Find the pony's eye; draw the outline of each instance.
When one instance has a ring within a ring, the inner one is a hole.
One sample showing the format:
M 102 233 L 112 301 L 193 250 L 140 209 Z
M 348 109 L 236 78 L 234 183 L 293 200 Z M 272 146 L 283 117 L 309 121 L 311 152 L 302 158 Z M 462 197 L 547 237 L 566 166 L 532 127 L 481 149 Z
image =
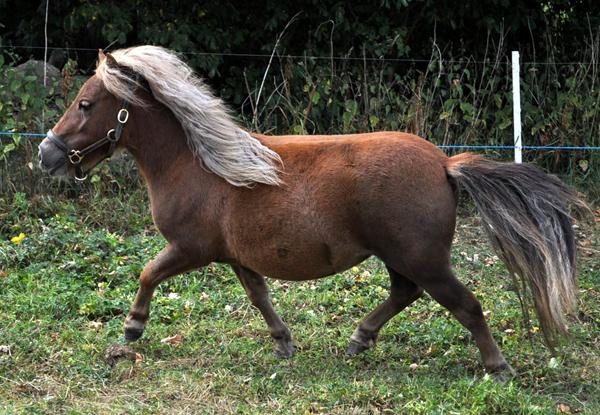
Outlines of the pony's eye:
M 79 109 L 84 110 L 84 111 L 90 109 L 92 105 L 89 101 L 85 100 L 81 100 L 79 103 Z

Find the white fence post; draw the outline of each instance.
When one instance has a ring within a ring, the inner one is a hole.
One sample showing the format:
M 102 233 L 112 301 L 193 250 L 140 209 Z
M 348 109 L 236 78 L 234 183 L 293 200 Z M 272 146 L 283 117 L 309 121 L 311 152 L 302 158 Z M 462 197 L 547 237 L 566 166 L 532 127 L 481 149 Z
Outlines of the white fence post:
M 512 51 L 512 77 L 513 99 L 513 115 L 514 137 L 514 159 L 515 163 L 522 163 L 522 148 L 521 125 L 520 84 L 519 73 L 520 72 L 519 65 L 519 51 Z

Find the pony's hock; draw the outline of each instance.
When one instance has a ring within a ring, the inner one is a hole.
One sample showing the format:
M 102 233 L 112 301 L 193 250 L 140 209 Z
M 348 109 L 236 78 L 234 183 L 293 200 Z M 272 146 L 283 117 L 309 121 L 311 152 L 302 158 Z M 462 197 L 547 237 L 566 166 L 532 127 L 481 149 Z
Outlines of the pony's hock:
M 273 308 L 263 275 L 286 280 L 307 280 L 326 276 L 345 270 L 374 254 L 386 264 L 391 282 L 389 298 L 362 320 L 353 335 L 347 353 L 356 355 L 372 346 L 384 324 L 426 291 L 472 333 L 486 370 L 501 380 L 514 374 L 491 335 L 477 299 L 452 273 L 450 255 L 456 220 L 457 186 L 462 185 L 475 201 L 493 245 L 511 272 L 529 286 L 544 334 L 551 345 L 566 328 L 565 316 L 574 305 L 576 289 L 575 242 L 568 205 L 584 209 L 585 205 L 569 187 L 533 166 L 494 162 L 470 153 L 449 157 L 429 142 L 411 134 L 392 132 L 331 136 L 268 136 L 250 133 L 238 127 L 223 105 L 174 53 L 156 46 L 142 46 L 100 54 L 96 74 L 84 84 L 74 102 L 40 145 L 41 165 L 52 174 L 80 175 L 94 167 L 118 146 L 129 151 L 136 160 L 148 187 L 154 222 L 169 244 L 141 273 L 139 290 L 124 325 L 127 341 L 140 338 L 149 315 L 151 299 L 158 284 L 174 275 L 203 267 L 214 261 L 230 264 L 254 306 L 261 312 L 273 337 L 277 354 L 287 358 L 295 352 L 289 329 Z M 84 156 L 68 162 L 65 153 L 75 149 L 89 149 Z

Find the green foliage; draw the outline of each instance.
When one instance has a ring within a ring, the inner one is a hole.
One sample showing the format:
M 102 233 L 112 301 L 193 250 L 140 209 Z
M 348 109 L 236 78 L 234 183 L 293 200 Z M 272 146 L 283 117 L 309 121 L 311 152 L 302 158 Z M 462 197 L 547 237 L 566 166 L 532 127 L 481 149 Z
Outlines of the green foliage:
M 479 145 L 512 145 L 512 105 L 508 51 L 518 44 L 524 64 L 521 69 L 524 143 L 528 145 L 600 145 L 598 74 L 598 17 L 598 3 L 562 1 L 536 4 L 495 0 L 483 6 L 479 3 L 382 1 L 374 14 L 372 5 L 306 0 L 289 7 L 267 1 L 260 4 L 198 3 L 181 0 L 174 2 L 63 2 L 53 5 L 52 13 L 66 16 L 65 20 L 50 19 L 50 39 L 53 46 L 88 46 L 151 43 L 186 52 L 186 60 L 209 79 L 216 92 L 241 113 L 241 121 L 251 129 L 268 133 L 347 133 L 377 130 L 405 130 L 419 134 L 438 144 Z M 25 49 L 1 49 L 0 72 L 6 81 L 0 84 L 0 129 L 43 132 L 55 122 L 81 84 L 77 66 L 89 74 L 96 58 L 95 52 L 80 51 L 63 69 L 63 78 L 44 92 L 35 74 L 18 77 L 13 65 L 29 52 Z M 32 170 L 36 139 L 11 136 L 0 138 L 0 191 L 58 189 Z M 600 199 L 598 152 L 527 150 L 525 158 L 561 175 L 587 192 L 594 201 Z M 40 44 L 39 10 L 32 6 L 30 15 L 20 7 L 21 21 L 9 21 L 0 33 L 3 42 Z M 83 188 L 90 191 L 109 184 L 127 188 L 135 171 L 128 162 L 101 168 Z M 510 159 L 510 151 L 489 151 L 489 156 Z M 267 59 L 281 34 L 273 62 Z M 581 61 L 586 63 L 560 64 L 555 61 Z M 267 56 L 235 56 L 251 52 Z M 574 42 L 584 47 L 567 47 Z M 283 34 L 283 28 L 296 16 Z M 210 54 L 214 51 L 233 55 Z
M 66 62 L 61 79 L 48 80 L 48 86 L 44 87 L 42 76 L 34 67 L 15 67 L 17 57 L 13 54 L 2 54 L 0 49 L 0 85 L 0 132 L 44 132 L 53 125 L 64 112 L 84 81 L 81 77 L 74 77 L 78 67 L 74 61 Z M 40 183 L 40 173 L 35 167 L 37 160 L 37 146 L 40 138 L 16 135 L 0 135 L 0 193 L 23 190 L 29 192 L 46 187 Z

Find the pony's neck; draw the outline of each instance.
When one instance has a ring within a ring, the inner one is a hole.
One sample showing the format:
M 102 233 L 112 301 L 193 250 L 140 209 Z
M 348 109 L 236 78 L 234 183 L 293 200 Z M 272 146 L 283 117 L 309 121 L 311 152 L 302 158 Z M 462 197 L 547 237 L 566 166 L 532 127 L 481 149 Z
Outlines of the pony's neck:
M 132 111 L 128 133 L 123 146 L 133 155 L 151 191 L 160 183 L 180 179 L 177 172 L 184 171 L 189 171 L 189 167 L 194 164 L 198 165 L 199 174 L 205 173 L 204 169 L 200 168 L 200 163 L 194 159 L 193 154 L 187 145 L 185 133 L 174 115 L 166 108 L 153 105 L 147 109 L 136 108 Z

